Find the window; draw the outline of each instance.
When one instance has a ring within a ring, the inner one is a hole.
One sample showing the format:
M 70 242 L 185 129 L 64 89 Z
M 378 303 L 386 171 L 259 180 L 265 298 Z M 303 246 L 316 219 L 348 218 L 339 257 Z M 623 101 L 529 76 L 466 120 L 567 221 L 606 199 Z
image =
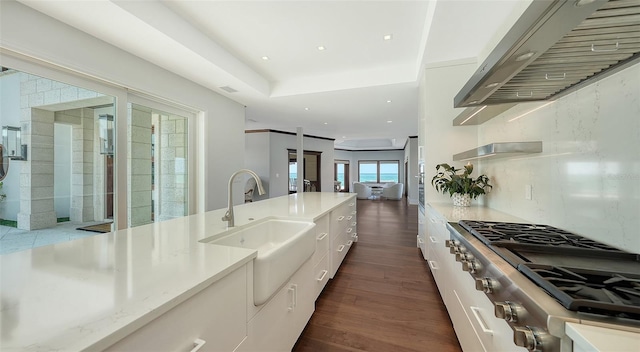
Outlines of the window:
M 359 176 L 358 178 L 359 182 L 389 183 L 397 183 L 399 179 L 399 161 L 359 161 Z

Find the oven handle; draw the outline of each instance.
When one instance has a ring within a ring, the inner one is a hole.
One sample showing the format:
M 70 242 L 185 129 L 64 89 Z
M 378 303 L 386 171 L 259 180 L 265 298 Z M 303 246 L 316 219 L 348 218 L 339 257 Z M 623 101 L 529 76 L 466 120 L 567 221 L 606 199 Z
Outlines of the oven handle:
M 493 330 L 486 326 L 486 322 L 482 318 L 480 315 L 480 307 L 470 306 L 470 308 L 476 320 L 477 320 L 480 327 L 484 333 L 489 335 L 493 335 Z

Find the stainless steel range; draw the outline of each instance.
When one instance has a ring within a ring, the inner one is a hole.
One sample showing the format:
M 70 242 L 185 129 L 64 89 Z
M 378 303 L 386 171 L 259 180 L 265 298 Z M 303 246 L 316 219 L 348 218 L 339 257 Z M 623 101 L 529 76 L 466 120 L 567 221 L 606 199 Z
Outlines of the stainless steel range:
M 462 220 L 458 223 L 449 223 L 450 240 L 446 244 L 462 265 L 463 270 L 468 271 L 476 280 L 476 289 L 484 292 L 494 304 L 496 317 L 506 320 L 514 332 L 514 343 L 531 351 L 550 351 L 571 350 L 565 334 L 565 322 L 604 326 L 611 328 L 640 332 L 640 255 L 626 252 L 563 230 L 545 225 Z

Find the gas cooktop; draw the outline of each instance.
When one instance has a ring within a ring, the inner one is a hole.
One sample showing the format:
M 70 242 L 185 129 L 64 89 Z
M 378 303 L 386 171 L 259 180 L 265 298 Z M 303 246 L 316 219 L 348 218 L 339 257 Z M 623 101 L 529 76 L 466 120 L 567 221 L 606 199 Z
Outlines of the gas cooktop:
M 458 224 L 553 297 L 569 310 L 583 312 L 609 315 L 640 320 L 640 255 L 623 251 L 600 242 L 548 225 L 462 220 Z
M 637 260 L 637 255 L 623 251 L 610 246 L 558 228 L 546 225 L 466 220 L 461 220 L 459 224 L 482 242 L 504 257 L 503 253 L 498 252 L 504 247 L 514 253 L 525 252 L 555 253 L 565 255 L 573 255 L 595 257 L 603 257 L 630 260 Z M 523 260 L 527 263 L 527 258 L 505 258 L 515 267 Z

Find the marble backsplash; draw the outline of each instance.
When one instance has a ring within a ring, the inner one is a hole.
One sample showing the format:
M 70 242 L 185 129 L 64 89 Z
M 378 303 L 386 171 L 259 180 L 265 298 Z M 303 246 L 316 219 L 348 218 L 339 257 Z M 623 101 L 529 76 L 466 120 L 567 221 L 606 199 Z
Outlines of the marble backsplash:
M 508 158 L 482 159 L 478 162 L 481 173 L 487 174 L 493 181 L 493 191 L 483 199 L 487 206 L 534 222 L 556 226 L 631 252 L 640 253 L 640 63 L 550 103 L 544 102 L 521 104 L 478 127 L 479 146 L 494 142 L 527 141 L 543 141 L 543 153 Z M 525 188 L 529 184 L 532 188 L 532 199 L 525 199 Z M 537 108 L 534 112 L 522 115 Z

